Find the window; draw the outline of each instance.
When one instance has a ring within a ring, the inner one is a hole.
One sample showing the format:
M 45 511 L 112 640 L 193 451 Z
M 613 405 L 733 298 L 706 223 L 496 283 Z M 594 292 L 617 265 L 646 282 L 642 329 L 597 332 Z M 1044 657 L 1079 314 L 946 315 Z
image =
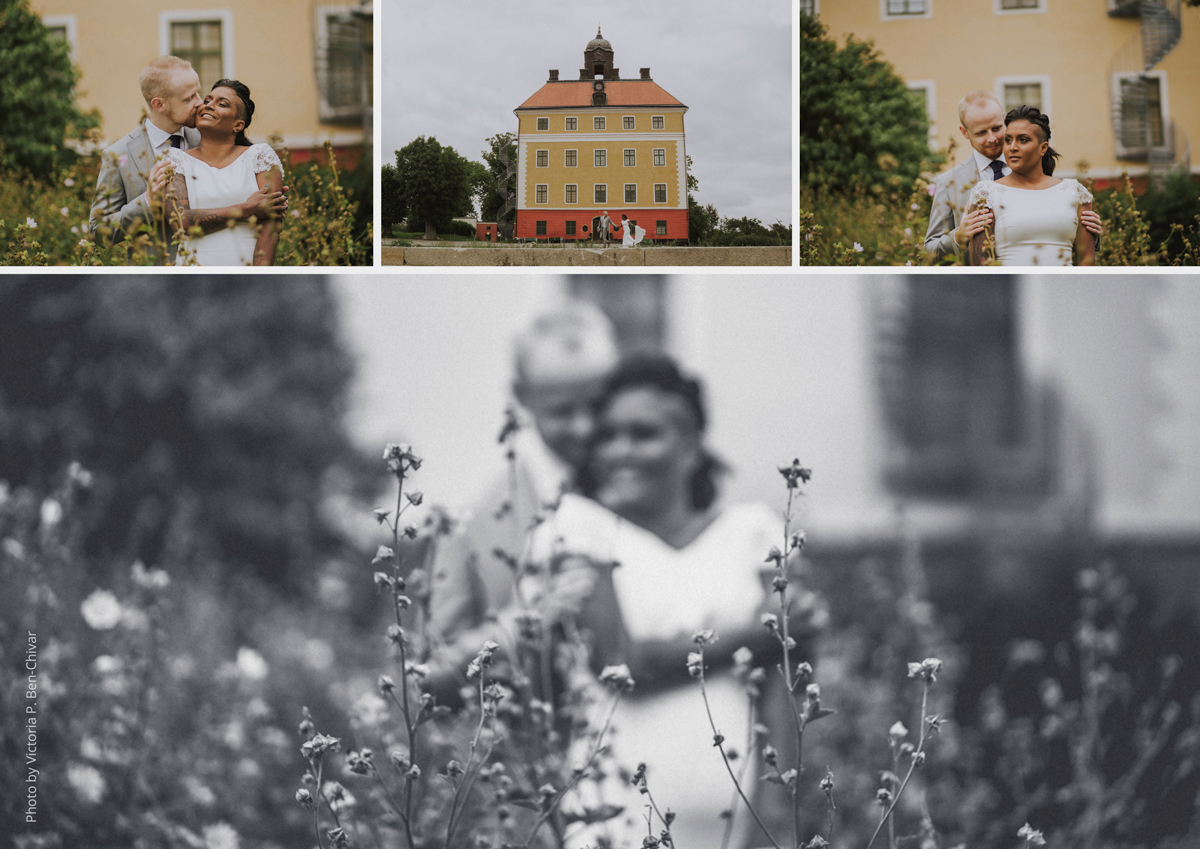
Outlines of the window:
M 654 184 L 654 199 L 655 203 L 667 203 L 667 184 Z
M 657 130 L 663 130 L 665 127 L 665 120 L 664 116 L 652 116 L 652 129 Z
M 577 117 L 567 117 L 565 120 L 565 130 L 569 131 L 573 131 L 577 130 Z
M 549 131 L 549 118 L 547 117 L 544 118 L 540 117 L 536 119 L 536 127 L 537 131 Z
M 536 167 L 548 167 L 548 150 L 536 150 Z
M 167 31 L 167 53 L 185 59 L 191 63 L 199 76 L 201 93 L 207 93 L 216 81 L 230 75 L 226 73 L 226 21 L 220 19 L 219 13 L 193 16 L 173 16 L 165 20 Z
M 606 184 L 595 184 L 594 189 L 594 202 L 597 204 L 603 204 L 607 203 L 607 189 Z
M 544 220 L 536 221 L 535 231 L 535 235 L 540 236 L 545 236 L 547 233 L 547 222 Z
M 625 184 L 624 189 L 624 197 L 625 203 L 637 203 L 637 188 L 636 184 Z
M 337 4 L 317 4 L 316 71 L 319 96 L 319 117 L 323 122 L 361 122 L 364 116 L 370 114 L 373 100 L 371 90 L 373 80 L 370 37 L 373 32 L 371 19 L 361 14 L 360 4 L 343 3 Z M 232 20 L 226 24 L 232 32 Z M 202 72 L 201 78 L 204 91 L 204 76 Z
M 636 150 L 632 149 L 625 149 L 623 152 L 623 158 L 624 166 L 628 167 L 632 167 L 636 166 Z
M 667 235 L 667 222 L 664 220 L 656 220 L 656 235 L 661 236 Z
M 1048 114 L 1052 114 L 1050 92 L 1050 77 L 1043 75 L 1036 76 L 1014 76 L 997 78 L 995 91 L 1006 112 L 1020 105 L 1027 105 L 1035 107 Z
M 1001 14 L 1012 12 L 1042 12 L 1046 11 L 1046 0 L 994 0 L 994 13 Z
M 42 17 L 42 21 L 52 38 L 67 43 L 70 56 L 74 59 L 77 49 L 77 32 L 76 17 L 72 15 L 47 15 Z
M 577 150 L 572 149 L 565 151 L 565 167 L 577 167 Z
M 1147 159 L 1150 148 L 1167 148 L 1174 142 L 1167 131 L 1168 120 L 1166 75 L 1162 72 L 1151 72 L 1143 75 L 1131 74 L 1117 76 L 1114 81 L 1117 91 L 1115 109 L 1118 135 L 1117 142 L 1117 157 L 1124 159 Z
M 665 149 L 653 149 L 653 166 L 665 166 Z
M 816 16 L 819 10 L 817 4 L 818 0 L 800 0 L 800 5 L 799 10 L 801 14 L 805 14 L 811 16 Z
M 565 234 L 568 236 L 576 236 L 576 221 L 565 221 Z
M 935 82 L 931 80 L 911 80 L 906 84 L 912 92 L 920 97 L 929 121 L 929 138 L 931 148 L 935 148 L 937 139 L 936 116 L 936 91 Z
M 567 184 L 565 187 L 565 203 L 569 204 L 573 204 L 577 203 L 577 184 Z
M 605 117 L 600 116 L 596 116 L 593 120 L 593 130 L 605 130 Z
M 607 153 L 606 149 L 594 149 L 594 167 L 606 167 L 607 163 Z
M 881 0 L 884 18 L 911 17 L 931 17 L 932 0 Z
M 623 130 L 631 130 L 635 129 L 635 116 L 623 116 Z
M 548 184 L 536 184 L 535 201 L 537 203 L 548 203 Z

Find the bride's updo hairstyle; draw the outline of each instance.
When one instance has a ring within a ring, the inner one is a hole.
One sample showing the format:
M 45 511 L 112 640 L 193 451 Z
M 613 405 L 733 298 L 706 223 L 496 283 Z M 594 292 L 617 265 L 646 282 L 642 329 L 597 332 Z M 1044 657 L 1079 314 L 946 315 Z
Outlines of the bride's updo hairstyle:
M 1021 105 L 1009 111 L 1005 117 L 1005 126 L 1016 120 L 1024 120 L 1029 122 L 1037 128 L 1041 141 L 1049 142 L 1051 134 L 1049 118 L 1036 107 Z M 1052 175 L 1060 155 L 1052 147 L 1048 147 L 1042 158 L 1042 165 L 1044 173 L 1048 176 Z
M 680 398 L 690 413 L 696 433 L 702 438 L 708 425 L 702 386 L 698 380 L 684 375 L 675 361 L 666 355 L 657 353 L 634 354 L 620 363 L 608 379 L 596 409 L 601 413 L 615 396 L 626 390 L 648 388 Z M 689 482 L 691 506 L 697 510 L 705 510 L 715 502 L 718 492 L 717 480 L 726 470 L 725 465 L 715 457 L 701 444 L 699 462 Z M 584 490 L 589 491 L 593 482 L 585 479 Z
M 238 112 L 239 118 L 244 121 L 244 126 L 237 134 L 234 145 L 245 146 L 252 146 L 245 134 L 245 130 L 250 126 L 255 107 L 250 97 L 250 90 L 245 84 L 237 80 L 221 79 L 214 83 L 210 91 L 220 87 L 226 87 L 235 91 L 242 102 L 242 106 Z

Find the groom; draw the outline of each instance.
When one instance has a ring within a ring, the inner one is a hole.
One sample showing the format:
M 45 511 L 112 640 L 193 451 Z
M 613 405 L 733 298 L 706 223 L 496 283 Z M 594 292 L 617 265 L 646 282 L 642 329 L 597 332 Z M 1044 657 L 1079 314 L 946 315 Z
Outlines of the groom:
M 985 224 L 992 223 L 989 209 L 970 212 L 963 220 L 959 219 L 973 186 L 980 180 L 997 180 L 1011 173 L 1003 158 L 1003 141 L 1005 133 L 1004 110 L 996 96 L 987 90 L 975 90 L 966 95 L 958 105 L 961 132 L 972 148 L 972 155 L 937 178 L 929 225 L 924 244 L 928 254 L 937 260 L 959 253 L 954 235 L 958 226 L 971 224 L 977 217 Z M 1102 228 L 1099 216 L 1088 209 L 1079 215 L 1084 228 L 1099 238 Z
M 141 92 L 147 106 L 148 117 L 132 131 L 104 151 L 89 222 L 89 233 L 115 243 L 133 232 L 143 223 L 154 224 L 154 217 L 150 198 L 161 193 L 168 179 L 164 157 L 171 147 L 186 150 L 200 146 L 200 134 L 195 128 L 197 114 L 203 103 L 198 76 L 189 61 L 168 54 L 152 60 L 142 71 L 139 78 Z M 242 204 L 213 210 L 193 210 L 198 213 L 214 212 L 218 215 L 200 216 L 205 234 L 224 228 L 227 220 L 256 216 L 261 220 L 282 215 L 287 206 L 285 186 L 282 198 L 269 198 L 262 190 L 254 192 Z M 177 244 L 170 246 L 171 258 L 175 256 Z

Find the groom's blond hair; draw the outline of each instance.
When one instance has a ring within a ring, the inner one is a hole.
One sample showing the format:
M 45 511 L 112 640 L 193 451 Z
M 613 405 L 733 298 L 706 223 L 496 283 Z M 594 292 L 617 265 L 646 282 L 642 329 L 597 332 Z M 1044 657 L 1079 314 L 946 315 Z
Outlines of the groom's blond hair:
M 958 115 L 961 128 L 962 127 L 966 128 L 965 115 L 969 106 L 981 106 L 989 102 L 1001 106 L 999 99 L 993 92 L 981 89 L 969 93 L 961 99 L 958 105 Z
M 192 64 L 183 58 L 171 55 L 164 55 L 152 60 L 142 71 L 139 78 L 139 82 L 142 95 L 148 106 L 155 97 L 168 97 L 171 92 L 170 88 L 173 76 L 180 70 L 194 71 Z

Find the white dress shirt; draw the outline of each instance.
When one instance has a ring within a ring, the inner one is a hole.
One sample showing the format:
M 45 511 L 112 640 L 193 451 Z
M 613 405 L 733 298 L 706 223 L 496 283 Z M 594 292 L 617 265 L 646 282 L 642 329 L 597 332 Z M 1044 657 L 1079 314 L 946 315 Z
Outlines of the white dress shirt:
M 182 128 L 173 134 L 164 131 L 147 118 L 145 122 L 145 127 L 152 147 L 157 155 L 161 155 L 171 147 L 170 140 L 171 135 L 178 135 L 181 140 L 180 149 L 186 150 L 190 148 Z
M 989 159 L 977 151 L 973 150 L 974 157 L 980 176 L 980 181 L 991 181 L 995 179 L 990 165 L 993 160 Z M 998 159 L 1004 164 L 1001 176 L 1008 176 L 1011 172 L 1011 168 L 1009 168 L 1002 153 Z

